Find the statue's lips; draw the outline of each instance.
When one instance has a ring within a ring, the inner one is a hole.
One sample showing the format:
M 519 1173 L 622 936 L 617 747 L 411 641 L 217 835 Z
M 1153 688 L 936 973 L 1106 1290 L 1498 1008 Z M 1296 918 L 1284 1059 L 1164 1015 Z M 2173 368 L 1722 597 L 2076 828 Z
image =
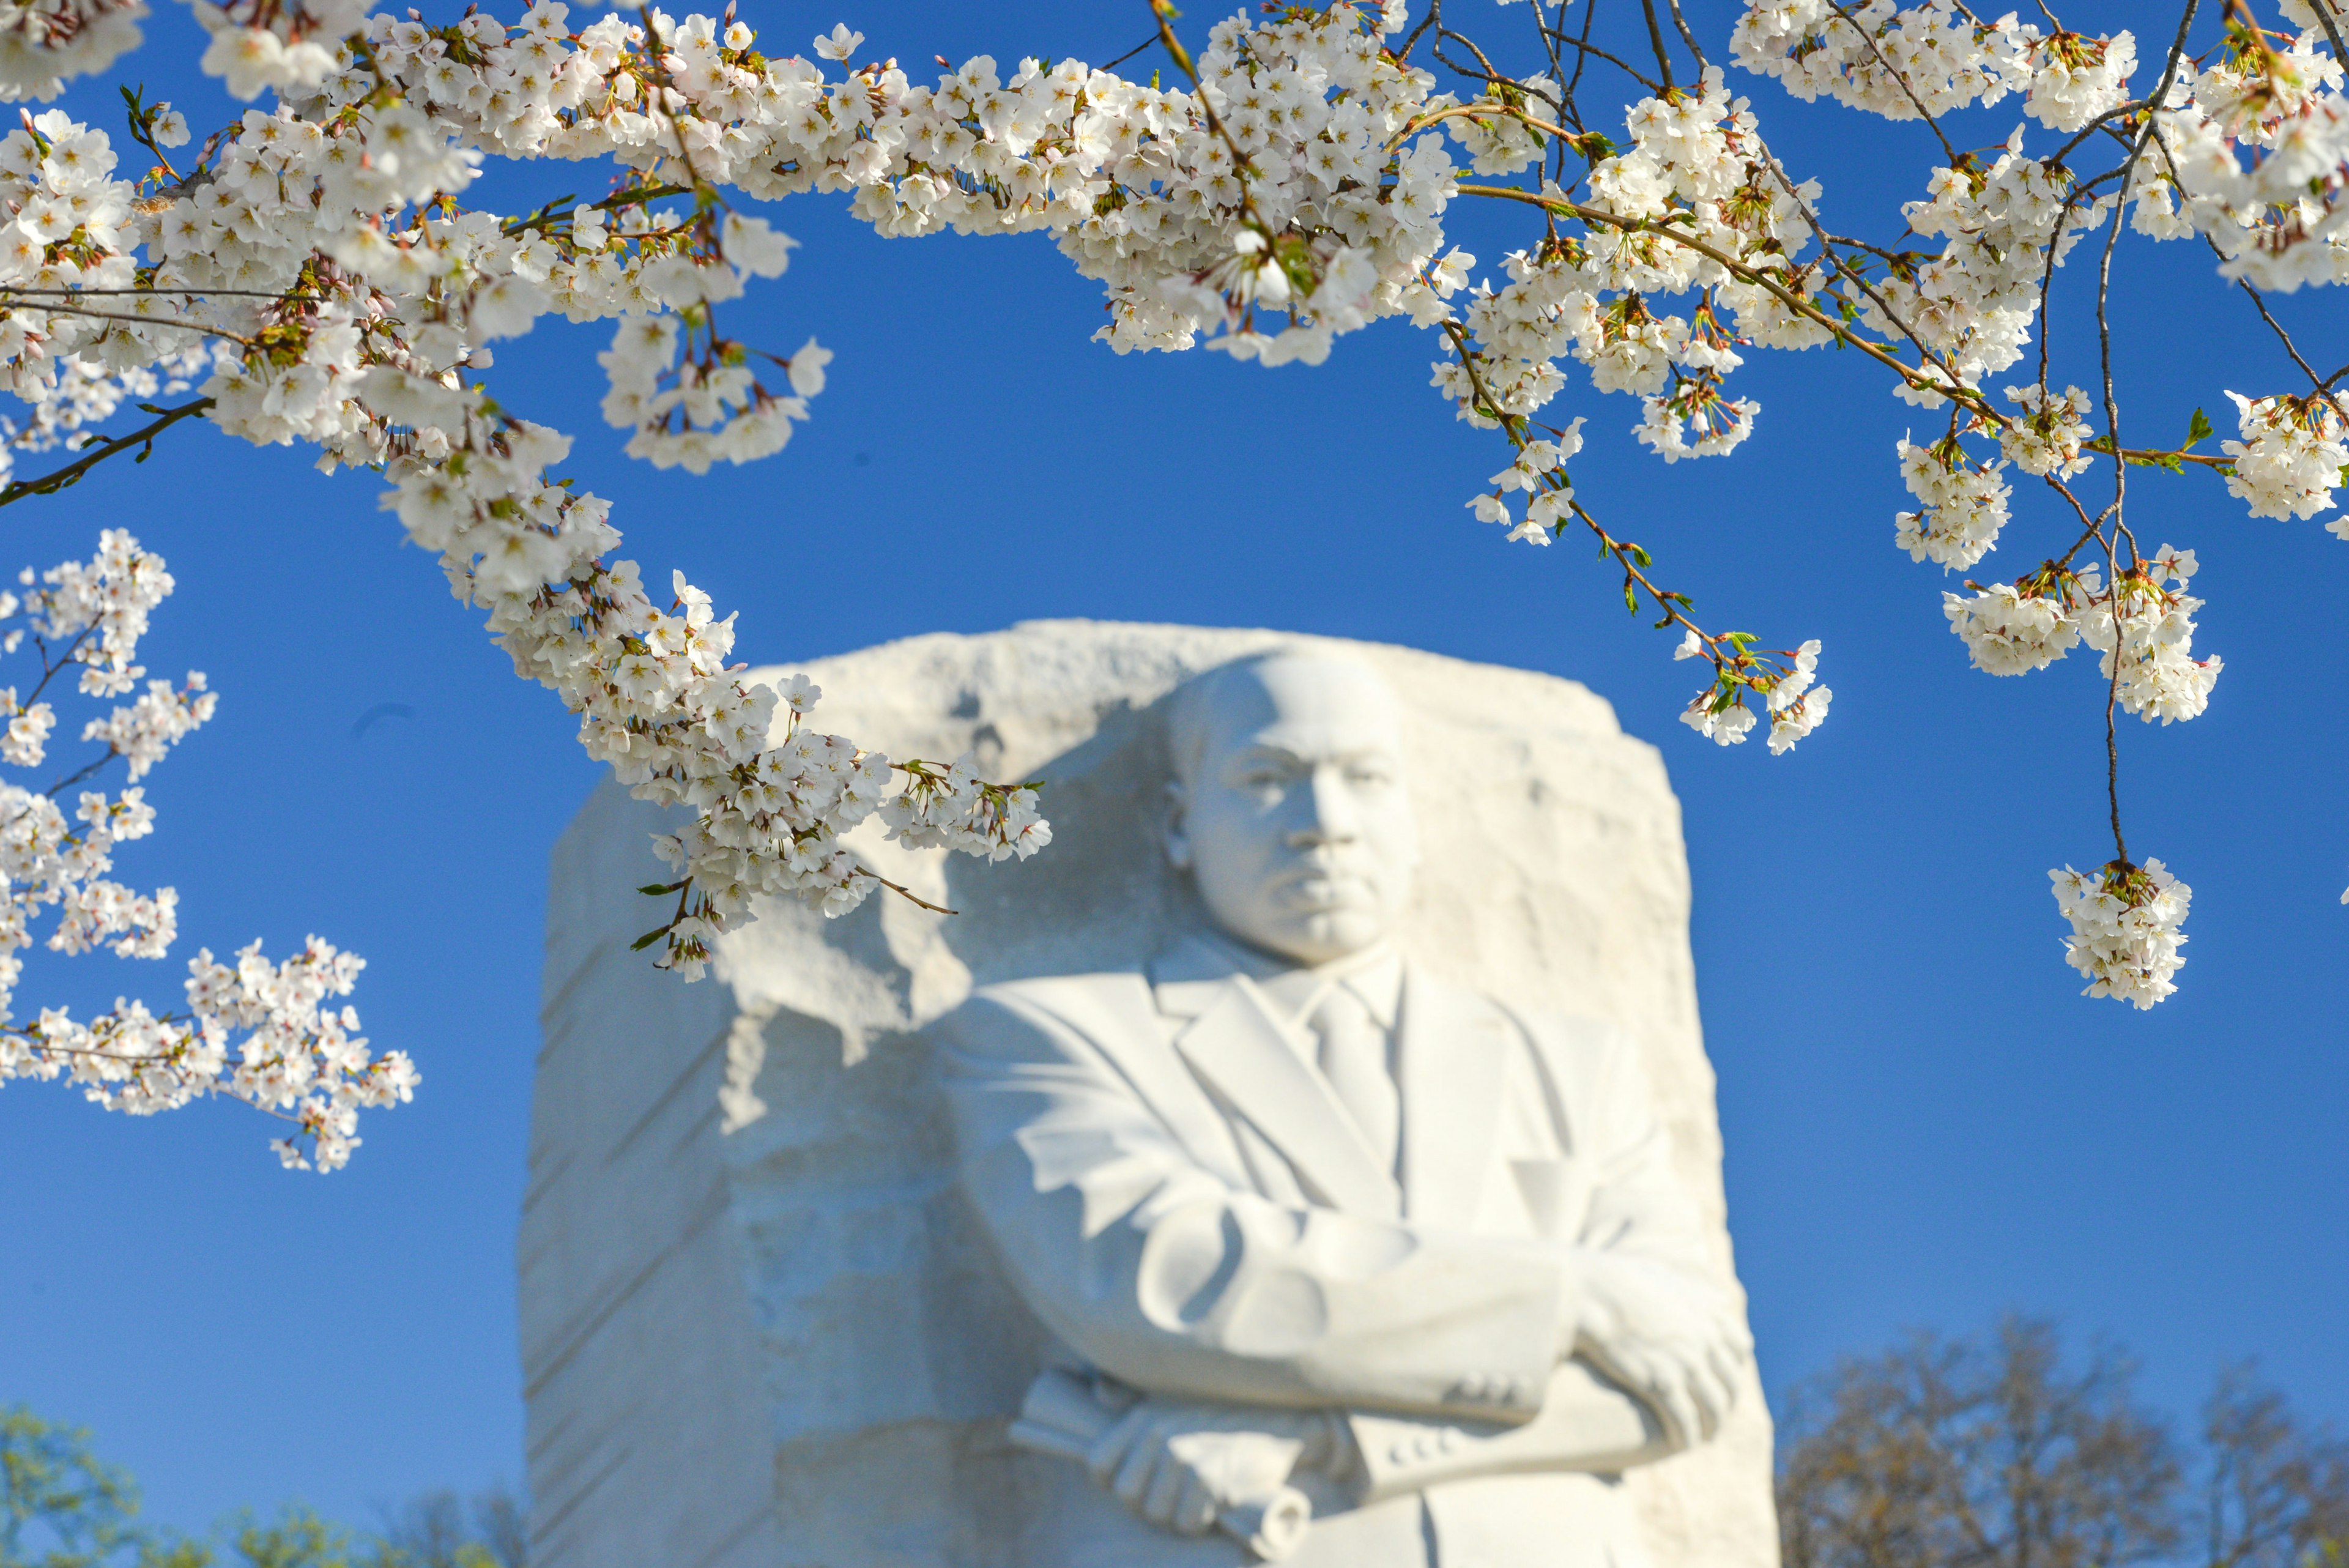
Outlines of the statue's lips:
M 1359 908 L 1376 903 L 1375 888 L 1369 878 L 1358 874 L 1318 867 L 1301 867 L 1275 877 L 1268 889 L 1274 902 L 1283 906 L 1316 911 Z

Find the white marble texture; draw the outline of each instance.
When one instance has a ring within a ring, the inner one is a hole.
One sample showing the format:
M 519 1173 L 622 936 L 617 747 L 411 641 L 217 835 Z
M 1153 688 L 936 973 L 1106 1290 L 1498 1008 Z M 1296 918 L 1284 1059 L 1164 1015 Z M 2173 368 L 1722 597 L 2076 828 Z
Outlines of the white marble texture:
M 920 638 L 802 667 L 827 689 L 822 721 L 893 753 L 945 759 L 974 748 L 988 777 L 1044 776 L 1056 844 L 1032 863 L 993 867 L 861 845 L 879 869 L 964 912 L 949 919 L 883 898 L 838 923 L 787 908 L 725 943 L 713 982 L 682 987 L 625 950 L 650 918 L 631 888 L 662 875 L 646 843 L 659 818 L 605 785 L 557 847 L 551 890 L 545 1023 L 520 1257 L 535 1560 L 548 1568 L 729 1565 L 1034 1567 L 1010 1554 L 1008 1522 L 1057 1485 L 1066 1461 L 1015 1451 L 1003 1434 L 1039 1365 L 1040 1334 L 1004 1284 L 954 1178 L 952 1142 L 920 1030 L 992 981 L 1143 965 L 1190 916 L 1187 888 L 1164 867 L 1155 800 L 1166 769 L 1149 706 L 1188 675 L 1268 645 L 1321 641 L 1256 632 L 1050 621 L 982 638 Z M 1411 710 L 1411 775 L 1426 855 L 1399 945 L 1448 980 L 1525 1008 L 1596 1016 L 1636 1039 L 1717 1268 L 1730 1271 L 1712 1084 L 1695 1019 L 1679 815 L 1653 749 L 1621 735 L 1607 705 L 1572 682 L 1377 645 L 1340 645 L 1380 671 Z M 1660 1568 L 1775 1568 L 1767 1417 L 1754 1386 L 1716 1441 L 1632 1473 L 1624 1484 Z

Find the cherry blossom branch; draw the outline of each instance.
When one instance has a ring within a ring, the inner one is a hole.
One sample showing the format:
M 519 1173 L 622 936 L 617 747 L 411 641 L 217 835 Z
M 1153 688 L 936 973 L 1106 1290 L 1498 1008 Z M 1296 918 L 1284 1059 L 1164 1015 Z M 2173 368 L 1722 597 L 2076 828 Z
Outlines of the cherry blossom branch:
M 1961 383 L 1938 381 L 1788 289 L 1769 270 L 1754 267 L 1669 223 L 1644 219 L 1628 219 L 1580 203 L 1516 189 L 1464 182 L 1457 187 L 1461 194 L 1517 201 L 1623 232 L 1657 235 L 1708 258 L 1742 280 L 1763 289 L 1785 306 L 1826 329 L 1837 341 L 1857 348 L 1898 373 L 1909 386 L 1948 398 L 1993 427 L 2006 427 L 2013 418 L 1993 407 L 1978 392 Z M 2128 449 L 2122 455 L 2130 462 L 2158 466 L 2185 462 L 2215 468 L 2226 468 L 2227 460 L 2179 450 Z M 2091 447 L 2110 453 L 2108 439 L 2100 437 Z
M 583 204 L 591 211 L 618 212 L 675 196 L 695 194 L 696 185 L 657 182 L 618 192 L 604 199 Z M 566 207 L 559 213 L 554 210 L 572 200 L 566 196 L 550 201 L 529 215 L 511 221 L 501 231 L 511 238 L 533 231 L 543 231 L 560 222 L 568 222 L 576 207 Z
M 1852 17 L 1843 0 L 1828 0 L 1829 10 L 1859 37 L 1877 64 L 1896 85 L 1940 143 L 1953 168 L 1962 163 L 1961 156 L 1942 129 L 1937 117 L 1932 114 L 1917 93 L 1905 73 L 1896 68 L 1885 57 L 1872 32 L 1857 24 Z
M 2306 283 L 2349 176 L 2265 155 L 2281 125 L 2322 154 L 2339 96 L 2284 80 L 2313 45 L 2255 34 L 2185 86 L 2175 47 L 2155 94 L 2132 95 L 2133 45 L 1956 10 L 1904 15 L 1903 32 L 1747 4 L 1734 63 L 1890 119 L 1923 116 L 1951 162 L 1889 246 L 1831 236 L 1674 4 L 1647 0 L 1606 36 L 1536 0 L 1531 53 L 1563 87 L 1447 26 L 1436 4 L 1396 53 L 1400 9 L 1283 7 L 1219 25 L 1195 57 L 1175 35 L 1170 0 L 1152 0 L 1154 31 L 1188 89 L 1169 92 L 1069 60 L 968 61 L 930 88 L 887 63 L 853 65 L 861 36 L 839 26 L 808 60 L 764 51 L 739 16 L 607 16 L 575 31 L 550 5 L 434 26 L 379 16 L 336 50 L 282 0 L 238 0 L 202 17 L 232 93 L 278 98 L 204 141 L 194 173 L 177 175 L 161 149 L 188 140 L 178 113 L 131 96 L 132 135 L 159 166 L 137 182 L 62 111 L 33 118 L 0 171 L 23 222 L 135 209 L 0 260 L 26 289 L 73 275 L 88 295 L 15 293 L 5 368 L 39 412 L 34 445 L 97 424 L 216 316 L 210 418 L 243 440 L 311 443 L 326 467 L 381 467 L 409 535 L 439 559 L 516 666 L 579 714 L 583 741 L 637 794 L 687 807 L 658 961 L 690 975 L 755 898 L 795 894 L 839 913 L 880 885 L 839 836 L 876 812 L 902 842 L 1004 857 L 1039 847 L 1032 792 L 979 782 L 965 764 L 895 763 L 802 722 L 813 691 L 746 689 L 725 660 L 733 632 L 681 578 L 665 611 L 646 593 L 601 501 L 546 479 L 570 439 L 501 412 L 481 391 L 486 346 L 551 311 L 614 323 L 605 414 L 638 457 L 694 471 L 775 452 L 823 384 L 822 348 L 773 353 L 719 336 L 718 308 L 782 269 L 790 242 L 729 203 L 833 190 L 883 234 L 1047 232 L 1110 298 L 1109 342 L 1120 350 L 1211 347 L 1246 360 L 1319 363 L 1335 337 L 1398 314 L 1446 332 L 1437 380 L 1460 418 L 1505 430 L 1515 460 L 1472 504 L 1529 544 L 1588 527 L 1635 610 L 1649 605 L 1715 673 L 1682 718 L 1717 742 L 1742 739 L 1754 693 L 1790 742 L 1825 710 L 1813 643 L 1777 656 L 1696 627 L 1640 546 L 1601 527 L 1566 480 L 1584 421 L 1538 415 L 1581 362 L 1598 389 L 1644 400 L 1639 439 L 1668 462 L 1725 453 L 1751 432 L 1758 406 L 1724 389 L 1744 349 L 1858 346 L 1912 402 L 1950 409 L 1946 434 L 1899 457 L 1920 508 L 1896 522 L 1901 545 L 1944 566 L 1971 566 L 2008 521 L 2008 465 L 2044 478 L 2084 530 L 2065 559 L 1943 601 L 1953 629 L 1992 674 L 2042 668 L 2082 639 L 2105 655 L 2112 709 L 2169 721 L 2200 712 L 2218 664 L 2189 654 L 2191 552 L 2140 551 L 2118 503 L 2093 519 L 2064 483 L 2091 461 L 2212 469 L 2260 514 L 2311 516 L 2338 490 L 2339 408 L 2320 398 L 2240 398 L 2242 439 L 2223 451 L 2123 449 L 2108 355 L 2100 433 L 2084 392 L 2008 388 L 2022 412 L 1992 407 L 1988 378 L 2059 327 L 2047 303 L 2054 265 L 2111 202 L 2098 303 L 2103 337 L 2122 213 L 2152 235 L 2199 234 L 2250 288 Z M 2176 952 L 2128 959 L 2127 925 L 2183 888 L 2111 878 L 2064 895 L 2085 973 L 2137 1002 L 2162 994 Z M 481 158 L 610 159 L 618 191 L 502 217 L 464 202 Z M 1443 233 L 1457 195 L 1533 204 L 1541 226 L 1496 291 Z M 1954 109 L 2013 93 L 2063 144 L 2054 159 L 1959 156 L 1945 131 Z M 1578 98 L 1593 57 L 1625 69 L 1641 22 L 1661 77 L 1611 140 Z M 115 316 L 101 292 L 144 284 L 191 304 L 167 319 Z M 1427 34 L 1473 101 L 1451 103 L 1403 59 Z M 2131 146 L 2121 166 L 2081 182 L 2062 162 L 2100 134 Z M 263 327 L 193 305 L 202 292 L 261 302 Z M 212 207 L 242 188 L 255 216 L 222 229 Z M 1701 74 L 1676 83 L 1663 12 Z M 2096 537 L 2111 582 L 2068 566 Z M 687 221 L 651 210 L 672 195 L 692 200 Z

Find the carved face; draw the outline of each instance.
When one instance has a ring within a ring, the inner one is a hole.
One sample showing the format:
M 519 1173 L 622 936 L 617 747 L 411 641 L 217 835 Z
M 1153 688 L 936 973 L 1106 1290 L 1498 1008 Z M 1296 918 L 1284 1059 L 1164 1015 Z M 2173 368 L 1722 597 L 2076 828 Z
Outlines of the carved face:
M 1166 842 L 1171 861 L 1191 870 L 1202 901 L 1219 926 L 1247 942 L 1306 963 L 1326 962 L 1370 946 L 1391 930 L 1407 900 L 1419 853 L 1416 822 L 1403 781 L 1401 715 L 1392 694 L 1371 670 L 1342 659 L 1285 655 L 1214 677 L 1186 777 L 1169 788 L 1174 808 Z

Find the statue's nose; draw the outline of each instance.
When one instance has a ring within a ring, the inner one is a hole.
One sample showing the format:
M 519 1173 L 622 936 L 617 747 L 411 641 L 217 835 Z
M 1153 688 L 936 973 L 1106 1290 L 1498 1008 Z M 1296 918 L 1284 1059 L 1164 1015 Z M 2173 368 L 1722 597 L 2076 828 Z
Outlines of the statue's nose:
M 1306 788 L 1299 792 L 1303 805 L 1303 818 L 1288 836 L 1292 846 L 1301 848 L 1321 845 L 1351 842 L 1358 835 L 1357 813 L 1339 769 L 1329 767 L 1315 767 L 1310 774 Z

